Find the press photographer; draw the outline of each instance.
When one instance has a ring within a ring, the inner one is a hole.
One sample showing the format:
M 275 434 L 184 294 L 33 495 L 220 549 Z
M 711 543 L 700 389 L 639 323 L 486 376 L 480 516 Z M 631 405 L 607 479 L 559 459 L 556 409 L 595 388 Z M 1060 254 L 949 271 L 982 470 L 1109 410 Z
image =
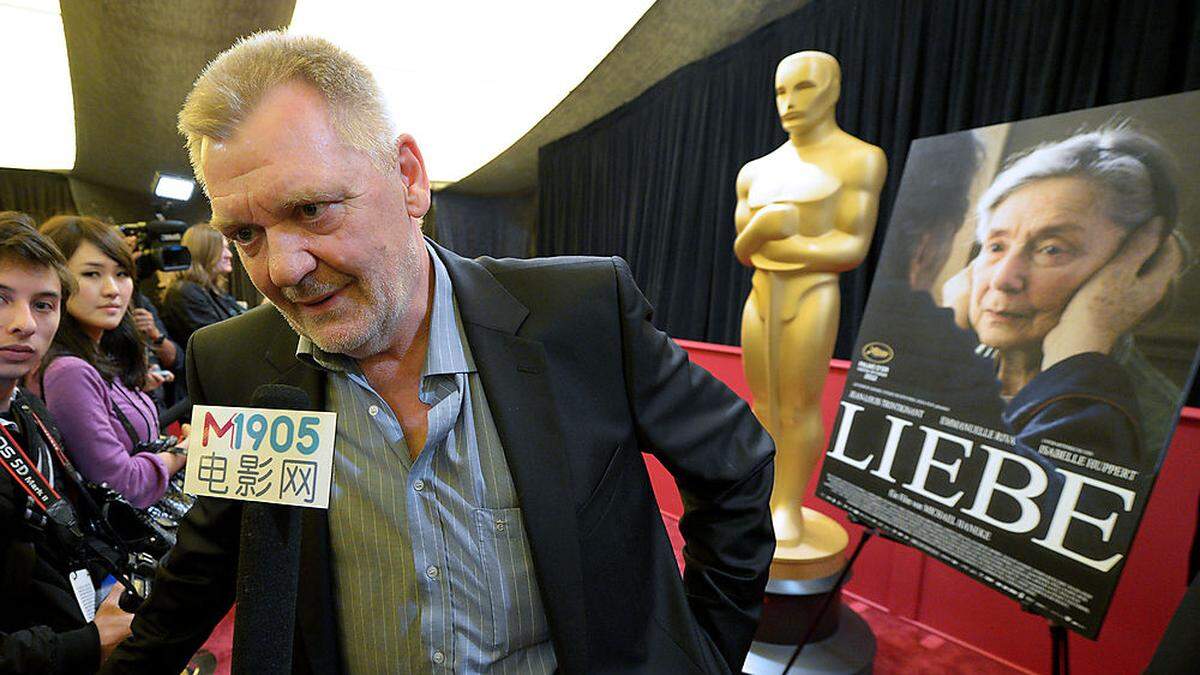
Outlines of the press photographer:
M 171 335 L 159 314 L 164 295 L 164 285 L 179 272 L 187 270 L 192 261 L 190 253 L 182 241 L 186 224 L 180 221 L 158 220 L 147 222 L 127 223 L 116 226 L 134 258 L 137 278 L 131 305 L 131 313 L 134 323 L 148 347 L 151 369 L 144 389 L 149 392 L 160 410 L 160 425 L 164 427 L 186 416 L 190 411 L 190 406 L 186 400 L 186 386 L 184 382 L 184 339 Z
M 132 615 L 119 608 L 120 585 L 96 608 L 92 571 L 81 560 L 100 561 L 84 540 L 84 532 L 94 528 L 80 521 L 73 501 L 89 501 L 83 494 L 72 495 L 71 469 L 58 452 L 62 449 L 50 416 L 37 399 L 15 388 L 18 381 L 38 364 L 50 344 L 59 323 L 61 310 L 73 282 L 60 252 L 35 231 L 32 220 L 20 213 L 0 212 L 0 426 L 0 589 L 0 673 L 93 673 L 112 649 L 128 635 Z M 124 547 L 104 544 L 92 534 L 89 538 L 116 557 Z M 64 534 L 59 522 L 76 521 L 75 531 Z M 75 548 L 64 541 L 78 535 Z

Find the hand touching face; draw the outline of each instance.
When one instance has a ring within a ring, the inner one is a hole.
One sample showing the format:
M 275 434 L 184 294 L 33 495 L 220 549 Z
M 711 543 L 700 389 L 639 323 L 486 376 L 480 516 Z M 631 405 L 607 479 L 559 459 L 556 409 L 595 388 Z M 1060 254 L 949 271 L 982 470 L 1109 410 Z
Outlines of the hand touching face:
M 1179 273 L 1184 257 L 1178 242 L 1170 237 L 1163 239 L 1161 219 L 1155 219 L 1132 232 L 1116 256 L 1092 276 L 1073 296 L 1064 310 L 1058 325 L 1047 334 L 1043 344 L 1043 370 L 1073 355 L 1089 352 L 1110 353 L 1119 336 L 1130 332 L 1162 300 L 1172 279 Z

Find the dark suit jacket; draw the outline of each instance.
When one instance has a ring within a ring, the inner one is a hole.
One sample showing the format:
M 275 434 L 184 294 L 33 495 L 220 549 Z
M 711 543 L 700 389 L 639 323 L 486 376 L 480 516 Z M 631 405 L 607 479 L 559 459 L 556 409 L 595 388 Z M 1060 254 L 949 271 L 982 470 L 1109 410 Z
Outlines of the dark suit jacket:
M 741 399 L 689 360 L 684 352 L 648 321 L 651 309 L 620 259 L 467 260 L 437 248 L 449 271 L 462 319 L 518 493 L 554 647 L 562 673 L 738 671 L 755 629 L 774 544 L 768 505 L 772 479 L 773 445 Z M 133 624 L 134 634 L 106 664 L 105 673 L 176 673 L 236 598 L 235 673 L 342 672 L 329 554 L 328 523 L 325 511 L 202 498 L 180 530 L 179 543 L 160 570 L 153 596 Z M 274 308 L 265 307 L 197 333 L 188 349 L 190 394 L 196 403 L 247 406 L 257 385 L 276 381 L 306 389 L 316 407 L 324 407 L 325 376 L 294 358 L 297 338 Z M 681 581 L 640 450 L 652 451 L 675 477 L 688 511 L 681 521 L 687 571 Z
M 185 344 L 196 330 L 240 314 L 244 311 L 232 296 L 209 289 L 190 281 L 179 280 L 171 285 L 164 294 L 162 304 L 162 318 L 172 338 Z

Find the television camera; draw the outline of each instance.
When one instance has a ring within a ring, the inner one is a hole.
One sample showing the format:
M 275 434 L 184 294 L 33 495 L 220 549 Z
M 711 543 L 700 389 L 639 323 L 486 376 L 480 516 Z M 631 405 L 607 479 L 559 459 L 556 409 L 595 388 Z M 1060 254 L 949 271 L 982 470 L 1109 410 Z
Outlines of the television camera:
M 189 225 L 183 221 L 162 219 L 158 220 L 121 224 L 117 226 L 123 236 L 137 239 L 134 248 L 137 260 L 137 275 L 139 280 L 149 278 L 154 272 L 161 271 L 168 272 L 186 270 L 191 266 L 191 256 L 187 248 L 182 245 L 182 237 Z

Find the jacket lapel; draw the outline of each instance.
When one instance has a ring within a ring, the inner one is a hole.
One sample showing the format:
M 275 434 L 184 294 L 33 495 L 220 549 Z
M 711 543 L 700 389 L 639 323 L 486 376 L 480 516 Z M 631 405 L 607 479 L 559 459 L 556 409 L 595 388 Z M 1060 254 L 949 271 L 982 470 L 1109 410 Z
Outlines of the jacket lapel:
M 447 267 L 469 343 L 476 362 L 522 508 L 527 535 L 560 669 L 564 672 L 587 672 L 586 617 L 581 593 L 583 586 L 576 522 L 573 509 L 563 506 L 572 504 L 570 469 L 564 452 L 565 446 L 551 390 L 545 351 L 541 343 L 516 335 L 530 311 L 507 292 L 484 267 L 433 245 Z

